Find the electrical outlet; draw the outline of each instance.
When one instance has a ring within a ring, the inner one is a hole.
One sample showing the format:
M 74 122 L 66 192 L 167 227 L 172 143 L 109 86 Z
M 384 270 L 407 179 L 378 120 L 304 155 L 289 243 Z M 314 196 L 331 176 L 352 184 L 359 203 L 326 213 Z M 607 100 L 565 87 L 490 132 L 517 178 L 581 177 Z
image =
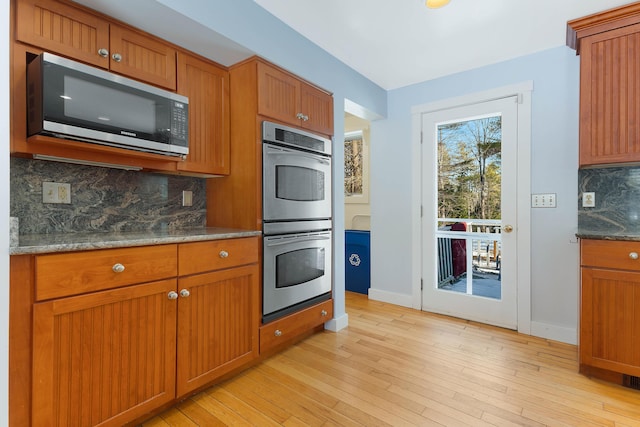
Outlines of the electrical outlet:
M 43 203 L 62 204 L 71 204 L 71 199 L 70 184 L 66 183 L 43 182 Z
M 582 195 L 582 206 L 585 207 L 595 207 L 595 192 L 583 192 Z
M 531 194 L 531 206 L 534 208 L 556 208 L 556 193 L 546 193 L 544 194 Z
M 182 193 L 182 206 L 186 207 L 187 206 L 192 206 L 193 200 L 193 195 L 192 191 L 186 190 L 185 189 Z

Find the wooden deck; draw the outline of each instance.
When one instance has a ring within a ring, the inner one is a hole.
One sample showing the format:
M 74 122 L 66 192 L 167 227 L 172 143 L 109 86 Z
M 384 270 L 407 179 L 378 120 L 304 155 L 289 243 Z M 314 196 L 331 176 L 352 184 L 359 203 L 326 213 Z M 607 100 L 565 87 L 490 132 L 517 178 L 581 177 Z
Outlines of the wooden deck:
M 244 426 L 570 426 L 640 426 L 640 392 L 588 378 L 578 374 L 577 347 L 519 334 L 512 331 L 368 300 L 365 295 L 347 292 L 348 328 L 337 333 L 325 332 L 313 336 L 226 382 L 200 393 L 145 423 L 144 427 L 237 425 Z

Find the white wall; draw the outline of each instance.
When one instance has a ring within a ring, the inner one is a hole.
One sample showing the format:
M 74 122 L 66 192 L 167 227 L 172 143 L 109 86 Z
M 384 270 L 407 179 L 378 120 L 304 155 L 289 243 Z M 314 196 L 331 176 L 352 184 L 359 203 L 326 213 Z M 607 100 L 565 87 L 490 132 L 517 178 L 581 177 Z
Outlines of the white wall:
M 9 106 L 9 61 L 10 57 L 9 40 L 9 1 L 2 1 L 0 5 L 0 28 L 5 28 L 5 31 L 0 31 L 0 93 L 0 199 L 4 208 L 0 210 L 0 426 L 8 426 L 8 335 L 9 313 L 9 213 L 10 196 L 9 187 L 9 131 L 10 127 Z
M 371 170 L 385 172 L 371 174 L 372 235 L 371 239 L 372 281 L 371 297 L 410 306 L 412 302 L 411 272 L 420 266 L 412 265 L 411 240 L 419 237 L 411 234 L 411 201 L 412 187 L 421 183 L 412 182 L 411 157 L 411 110 L 413 106 L 532 80 L 535 89 L 532 94 L 531 193 L 557 193 L 557 209 L 531 209 L 531 328 L 534 335 L 575 343 L 577 338 L 579 283 L 578 250 L 575 235 L 577 228 L 578 109 L 579 93 L 579 59 L 570 48 L 560 47 L 535 54 L 395 90 L 388 93 L 388 120 L 372 122 Z M 530 198 L 529 193 L 518 196 Z

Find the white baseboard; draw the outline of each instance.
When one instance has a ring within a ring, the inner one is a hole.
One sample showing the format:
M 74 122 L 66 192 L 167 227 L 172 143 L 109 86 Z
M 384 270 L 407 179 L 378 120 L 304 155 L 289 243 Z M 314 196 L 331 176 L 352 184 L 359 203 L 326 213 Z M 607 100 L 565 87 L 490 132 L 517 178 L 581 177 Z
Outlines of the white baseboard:
M 331 330 L 329 331 L 337 332 L 347 327 L 348 325 L 348 313 L 347 315 L 346 313 L 341 316 L 330 320 L 331 321 L 325 322 L 324 326 L 326 330 Z
M 531 324 L 531 335 L 542 338 L 549 339 L 575 345 L 578 345 L 578 336 L 577 329 L 573 328 L 569 328 L 532 321 Z
M 372 300 L 384 302 L 405 307 L 413 308 L 413 298 L 411 295 L 392 293 L 392 292 L 377 290 L 370 287 L 368 294 L 368 298 Z

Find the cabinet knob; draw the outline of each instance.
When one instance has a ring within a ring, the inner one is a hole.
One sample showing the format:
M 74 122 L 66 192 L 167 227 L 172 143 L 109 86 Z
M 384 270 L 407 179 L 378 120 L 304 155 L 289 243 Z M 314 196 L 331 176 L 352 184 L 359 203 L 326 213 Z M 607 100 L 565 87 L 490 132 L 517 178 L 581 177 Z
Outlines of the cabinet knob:
M 309 116 L 307 115 L 303 115 L 302 121 L 303 119 L 303 121 L 307 121 L 309 120 Z
M 112 268 L 113 272 L 117 273 L 121 273 L 125 270 L 125 266 L 124 265 L 120 263 L 115 263 Z
M 304 114 L 301 113 L 297 113 L 296 116 L 297 119 L 304 120 L 304 116 L 305 118 Z
M 278 329 L 276 329 L 274 333 L 274 334 L 276 337 L 280 337 L 282 335 L 282 331 Z
M 324 317 L 328 315 L 326 314 L 328 314 L 326 310 L 322 310 L 321 312 L 321 316 Z
M 189 290 L 185 289 L 182 289 L 180 292 L 180 296 L 184 298 L 186 298 L 190 296 L 190 294 Z
M 169 300 L 174 300 L 178 298 L 178 296 L 177 292 L 173 291 L 170 291 L 167 295 Z
M 229 254 L 227 251 L 223 250 L 222 249 L 219 253 L 220 258 L 226 258 L 230 255 Z
M 109 54 L 109 52 L 108 50 L 104 48 L 100 48 L 98 51 L 99 56 L 104 57 L 102 58 L 107 58 Z
M 636 252 L 630 252 L 629 254 L 629 258 L 633 260 L 637 260 L 638 258 L 638 253 Z
M 511 225 L 506 225 L 503 227 L 503 231 L 506 233 L 511 233 L 513 230 L 513 226 Z
M 122 58 L 121 54 L 117 53 L 115 53 L 112 55 L 112 59 L 116 62 L 121 62 Z

